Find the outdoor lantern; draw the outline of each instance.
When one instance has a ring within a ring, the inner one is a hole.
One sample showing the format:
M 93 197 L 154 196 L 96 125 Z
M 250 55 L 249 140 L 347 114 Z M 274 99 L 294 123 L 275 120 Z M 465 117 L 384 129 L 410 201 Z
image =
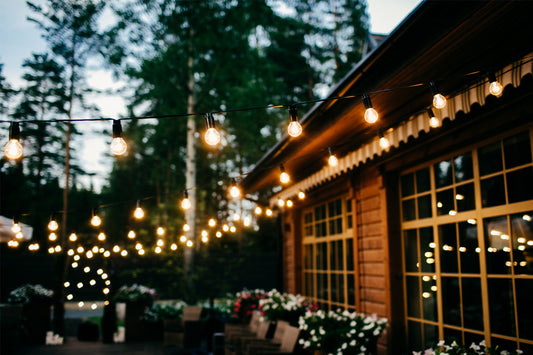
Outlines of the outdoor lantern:
M 4 151 L 6 158 L 13 160 L 19 159 L 23 155 L 23 150 L 22 146 L 20 142 L 20 128 L 18 122 L 12 122 L 10 127 L 9 134 L 9 139 L 8 143 L 4 146 Z
M 370 97 L 366 94 L 364 94 L 362 98 L 365 109 L 364 117 L 365 121 L 371 124 L 372 124 L 378 121 L 379 116 L 376 110 L 373 108 Z
M 446 98 L 441 94 L 440 93 L 435 83 L 436 82 L 430 82 L 430 87 L 434 96 L 433 99 L 433 106 L 438 109 L 443 109 L 446 105 Z
M 294 106 L 290 106 L 289 108 L 290 122 L 288 126 L 288 134 L 293 137 L 298 137 L 302 132 L 302 127 L 298 121 L 297 112 L 296 108 Z
M 204 138 L 207 144 L 211 145 L 212 146 L 217 145 L 220 141 L 221 140 L 220 133 L 216 130 L 214 120 L 212 113 L 208 113 L 205 117 L 207 129 Z
M 113 132 L 113 139 L 110 148 L 113 154 L 116 155 L 123 155 L 127 150 L 127 144 L 123 138 L 122 135 L 122 129 L 121 125 L 120 120 L 113 120 L 113 124 L 112 128 Z

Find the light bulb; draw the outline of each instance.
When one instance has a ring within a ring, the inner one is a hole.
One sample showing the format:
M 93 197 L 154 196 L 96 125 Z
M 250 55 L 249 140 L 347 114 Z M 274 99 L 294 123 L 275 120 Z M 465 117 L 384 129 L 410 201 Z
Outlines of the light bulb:
M 302 127 L 298 121 L 297 112 L 296 108 L 294 106 L 290 106 L 289 108 L 290 122 L 288 126 L 288 134 L 293 137 L 298 137 L 302 132 Z
M 158 239 L 156 245 L 160 247 L 162 247 L 164 245 L 164 241 L 162 239 Z
M 216 237 L 219 238 L 221 238 L 222 237 L 222 233 L 219 231 L 216 232 Z
M 193 242 L 190 240 L 189 239 L 186 243 L 186 246 L 190 248 L 193 246 Z
M 220 134 L 216 129 L 217 128 L 209 128 L 206 132 L 204 136 L 206 143 L 213 146 L 218 144 L 219 143 L 221 139 Z
M 438 109 L 442 109 L 442 108 L 446 107 L 446 98 L 441 94 L 435 94 L 433 100 L 433 106 Z
M 269 217 L 273 215 L 273 211 L 270 209 L 266 209 L 266 212 L 265 212 L 268 217 L 269 215 Z
M 203 243 L 207 243 L 208 241 L 208 237 L 206 236 L 202 236 L 201 240 Z
M 187 237 L 183 235 L 181 236 L 180 237 L 180 242 L 185 243 L 187 241 Z
M 388 139 L 382 136 L 379 139 L 379 144 L 382 149 L 388 149 L 390 147 L 390 143 Z
M 113 133 L 113 139 L 110 148 L 113 154 L 118 155 L 122 155 L 126 152 L 127 148 L 127 144 L 123 138 L 122 137 L 122 129 L 121 125 L 120 120 L 113 120 L 113 127 L 112 125 Z
M 53 219 L 48 223 L 48 229 L 53 232 L 53 231 L 57 231 L 58 227 L 59 227 L 57 222 Z
M 164 228 L 160 226 L 160 227 L 157 228 L 156 233 L 157 235 L 162 236 L 165 234 L 165 230 Z
M 222 228 L 224 232 L 227 232 L 229 230 L 229 226 L 226 224 L 224 224 Z
M 110 148 L 111 152 L 115 155 L 122 155 L 126 153 L 127 149 L 127 144 L 123 138 L 121 137 L 116 137 L 118 138 L 113 138 Z
M 293 204 L 292 200 L 287 200 L 286 202 L 286 206 L 290 208 L 294 205 Z
M 298 193 L 298 198 L 302 200 L 305 199 L 306 196 L 304 192 L 300 190 Z
M 285 201 L 284 200 L 280 198 L 279 200 L 278 198 L 278 205 L 279 207 L 283 207 L 285 205 Z
M 101 225 L 101 218 L 99 216 L 95 215 L 92 216 L 94 217 L 92 217 L 90 222 L 92 226 L 97 227 Z
M 298 137 L 302 132 L 302 127 L 299 122 L 295 121 L 291 122 L 290 122 L 288 126 L 288 134 L 293 137 Z
M 502 94 L 503 90 L 503 88 L 502 84 L 497 81 L 492 81 L 489 86 L 489 90 L 490 94 L 495 96 L 498 97 Z
M 170 250 L 177 250 L 177 248 L 178 248 L 176 243 L 172 243 L 170 248 L 172 249 Z
M 10 126 L 9 135 L 9 139 L 8 143 L 4 146 L 4 152 L 6 157 L 13 160 L 18 159 L 22 156 L 23 152 L 23 148 L 19 141 L 20 139 L 20 130 L 18 122 L 12 122 Z
M 329 156 L 328 161 L 329 165 L 332 167 L 334 167 L 338 165 L 338 160 L 335 155 L 334 156 L 333 154 Z
M 102 232 L 98 234 L 97 239 L 100 241 L 104 241 L 106 239 L 106 235 Z
M 258 206 L 256 206 L 255 210 L 255 214 L 257 215 L 261 215 L 262 213 L 262 208 Z
M 21 228 L 19 224 L 15 222 L 13 222 L 13 224 L 11 228 L 12 232 L 16 234 L 21 232 L 22 229 Z
M 183 226 L 183 231 L 186 232 L 190 231 L 191 228 L 190 228 L 189 224 L 185 223 Z
M 215 227 L 216 225 L 216 220 L 214 218 L 210 218 L 212 219 L 209 219 L 208 223 L 209 227 Z
M 143 219 L 145 214 L 143 209 L 138 205 L 134 211 L 134 217 L 137 219 Z
M 56 234 L 52 232 L 51 234 L 50 232 L 48 239 L 51 241 L 55 241 L 57 240 L 57 236 Z
M 190 201 L 189 198 L 184 198 L 181 203 L 181 207 L 186 210 L 191 208 L 191 206 L 192 206 Z
M 241 192 L 240 188 L 236 185 L 235 184 L 230 187 L 230 196 L 233 198 L 239 198 L 241 196 Z
M 365 110 L 364 117 L 365 121 L 371 124 L 376 123 L 379 117 L 379 116 L 377 112 L 374 108 L 369 108 Z
M 427 113 L 429 117 L 429 123 L 430 127 L 435 128 L 436 128 L 440 127 L 441 123 L 440 121 L 435 115 L 432 109 L 428 107 L 427 112 Z
M 286 172 L 282 172 L 280 175 L 280 182 L 284 184 L 288 183 L 289 181 L 290 183 L 290 177 Z
M 75 233 L 71 233 L 69 237 L 69 239 L 71 242 L 75 242 L 77 239 L 77 235 Z
M 132 230 L 130 230 L 127 235 L 129 239 L 134 239 L 136 237 L 136 233 Z

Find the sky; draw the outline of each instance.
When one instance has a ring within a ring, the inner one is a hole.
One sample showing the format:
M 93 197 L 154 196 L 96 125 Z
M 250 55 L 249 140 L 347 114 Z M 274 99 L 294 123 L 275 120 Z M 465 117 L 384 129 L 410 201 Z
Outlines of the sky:
M 25 0 L 0 0 L 0 63 L 4 64 L 2 73 L 13 87 L 18 88 L 23 82 L 21 78 L 23 73 L 22 66 L 23 61 L 30 57 L 31 53 L 44 51 L 46 47 L 35 24 L 25 19 L 30 14 Z M 106 128 L 103 123 L 94 123 L 82 126 L 91 126 L 90 128 L 78 126 L 90 134 L 83 135 L 83 139 L 75 143 L 80 154 L 81 162 L 86 171 L 97 174 L 94 181 L 83 181 L 86 186 L 91 182 L 99 189 L 111 168 L 111 158 L 106 155 L 111 138 L 103 139 L 101 135 L 94 134 L 94 131 L 101 131 Z M 420 4 L 422 0 L 367 0 L 367 9 L 370 19 L 370 32 L 380 34 L 389 34 L 414 9 Z M 89 100 L 99 107 L 101 112 L 100 116 L 117 118 L 125 113 L 125 102 L 123 98 L 116 96 L 98 96 Z M 88 83 L 95 88 L 103 90 L 120 87 L 120 83 L 115 82 L 109 72 L 96 68 L 88 73 Z M 0 138 L 4 141 L 8 136 L 2 132 Z

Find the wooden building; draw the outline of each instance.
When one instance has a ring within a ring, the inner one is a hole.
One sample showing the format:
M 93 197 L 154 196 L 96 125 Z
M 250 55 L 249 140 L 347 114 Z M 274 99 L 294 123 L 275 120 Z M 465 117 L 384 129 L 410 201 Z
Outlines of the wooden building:
M 431 346 L 441 339 L 467 344 L 484 340 L 489 345 L 533 353 L 533 23 L 533 1 L 424 1 L 380 45 L 363 59 L 327 96 L 300 119 L 304 132 L 297 138 L 286 136 L 262 158 L 241 184 L 247 193 L 270 193 L 270 206 L 278 206 L 278 200 L 294 202 L 292 207 L 278 207 L 283 245 L 283 283 L 286 292 L 304 294 L 327 308 L 344 308 L 387 317 L 390 325 L 379 343 L 379 353 L 401 354 Z M 429 113 L 435 88 L 448 99 L 443 109 L 432 108 L 438 127 L 431 127 Z M 380 119 L 372 124 L 365 121 L 363 94 L 367 94 Z M 494 77 L 504 86 L 502 95 L 490 95 L 489 86 Z M 292 179 L 288 184 L 280 184 L 280 164 Z M 329 147 L 338 160 L 338 166 L 328 166 Z M 389 141 L 390 147 L 384 148 L 379 145 L 380 134 Z M 299 192 L 305 193 L 305 199 L 298 199 Z

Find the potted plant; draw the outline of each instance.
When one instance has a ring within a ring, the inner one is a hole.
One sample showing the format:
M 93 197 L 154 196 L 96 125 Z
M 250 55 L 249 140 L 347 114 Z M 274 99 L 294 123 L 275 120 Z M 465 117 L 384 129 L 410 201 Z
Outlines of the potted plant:
M 279 320 L 283 320 L 288 322 L 293 326 L 298 326 L 299 318 L 304 315 L 308 311 L 314 312 L 318 309 L 317 305 L 309 301 L 304 297 L 300 295 L 295 295 L 287 293 L 281 293 L 275 289 L 273 289 L 265 294 L 264 298 L 260 299 L 259 304 L 259 308 L 266 319 L 272 322 L 275 322 Z
M 119 302 L 125 302 L 126 304 L 125 326 L 126 330 L 126 341 L 134 341 L 145 340 L 145 331 L 143 328 L 143 317 L 148 307 L 152 306 L 153 302 L 158 297 L 155 289 L 150 288 L 143 285 L 134 284 L 132 285 L 124 285 L 119 288 L 115 296 L 115 300 Z
M 459 345 L 456 341 L 452 341 L 449 345 L 444 341 L 446 340 L 441 340 L 436 344 L 435 348 L 430 348 L 419 352 L 413 351 L 413 355 L 437 355 L 441 354 L 454 355 L 506 355 L 517 354 L 515 355 L 523 354 L 522 350 L 517 349 L 513 352 L 505 350 L 500 350 L 498 346 L 494 347 L 487 347 L 484 340 L 479 343 L 480 344 L 472 343 L 470 346 L 466 345 Z
M 8 303 L 17 304 L 21 304 L 23 308 L 23 322 L 25 331 L 28 338 L 28 342 L 32 344 L 44 344 L 46 339 L 46 333 L 50 328 L 50 314 L 53 294 L 55 293 L 51 290 L 46 288 L 39 284 L 26 284 L 11 291 L 8 298 Z
M 233 304 L 233 308 L 232 317 L 241 323 L 249 323 L 251 316 L 253 311 L 258 309 L 260 299 L 265 298 L 265 294 L 264 290 L 257 289 L 255 290 L 248 290 L 244 290 L 236 293 Z
M 304 333 L 304 337 L 299 340 L 304 349 L 323 354 L 376 354 L 377 340 L 384 330 L 387 324 L 387 319 L 374 316 L 366 316 L 360 313 L 339 310 L 326 312 L 318 309 L 316 312 L 308 312 L 299 319 L 299 327 Z

